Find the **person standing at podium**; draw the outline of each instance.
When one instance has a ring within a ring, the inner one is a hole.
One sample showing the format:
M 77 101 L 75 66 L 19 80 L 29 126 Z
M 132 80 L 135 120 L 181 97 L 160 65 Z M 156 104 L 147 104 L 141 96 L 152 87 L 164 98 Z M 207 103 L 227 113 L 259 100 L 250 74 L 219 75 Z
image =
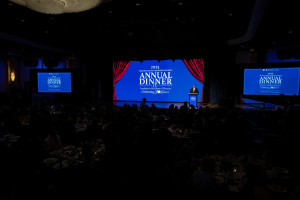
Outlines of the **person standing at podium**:
M 200 94 L 199 93 L 198 88 L 196 88 L 196 84 L 195 86 L 194 84 L 190 91 L 190 93 Z

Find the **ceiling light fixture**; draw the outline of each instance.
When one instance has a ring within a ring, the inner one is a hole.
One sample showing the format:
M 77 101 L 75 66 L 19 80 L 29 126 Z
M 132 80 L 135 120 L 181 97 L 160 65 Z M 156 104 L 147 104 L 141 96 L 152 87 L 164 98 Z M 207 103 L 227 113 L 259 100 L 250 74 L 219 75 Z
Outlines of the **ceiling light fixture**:
M 107 1 L 109 0 L 10 0 L 10 1 L 15 3 L 21 5 L 38 12 L 48 14 L 54 14 L 71 13 L 75 13 L 84 11 L 95 8 L 103 2 Z

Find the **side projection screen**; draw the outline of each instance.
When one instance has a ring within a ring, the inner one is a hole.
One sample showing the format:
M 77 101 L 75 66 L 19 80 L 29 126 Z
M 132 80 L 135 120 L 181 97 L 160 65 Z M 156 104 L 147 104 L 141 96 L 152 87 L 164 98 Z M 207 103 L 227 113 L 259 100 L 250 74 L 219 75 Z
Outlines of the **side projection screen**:
M 293 68 L 276 68 L 248 69 L 244 69 L 244 77 L 243 94 L 246 95 L 290 95 L 290 96 L 295 95 L 299 95 L 299 67 Z
M 71 72 L 53 72 L 55 73 L 47 72 L 38 72 L 37 75 L 38 92 L 42 92 L 67 93 L 71 93 Z

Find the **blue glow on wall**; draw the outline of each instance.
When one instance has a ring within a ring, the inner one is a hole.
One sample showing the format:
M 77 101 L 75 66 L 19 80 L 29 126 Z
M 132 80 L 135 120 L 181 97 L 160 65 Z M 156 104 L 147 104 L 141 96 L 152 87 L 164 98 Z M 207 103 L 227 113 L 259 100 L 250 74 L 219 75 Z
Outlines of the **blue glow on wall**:
M 59 62 L 58 66 L 56 67 L 53 68 L 55 69 L 61 69 L 66 68 L 66 63 L 64 62 Z
M 276 49 L 273 49 L 269 50 L 269 51 L 266 56 L 266 63 L 274 63 L 289 62 L 299 62 L 300 60 L 300 59 L 290 58 L 292 59 L 279 59 L 276 52 Z
M 37 66 L 32 66 L 29 68 L 36 69 L 47 69 L 47 67 L 44 63 L 41 57 L 40 59 L 39 57 Z M 62 69 L 67 68 L 67 66 L 65 62 L 61 61 L 62 62 L 59 62 L 58 66 L 53 68 L 54 69 Z

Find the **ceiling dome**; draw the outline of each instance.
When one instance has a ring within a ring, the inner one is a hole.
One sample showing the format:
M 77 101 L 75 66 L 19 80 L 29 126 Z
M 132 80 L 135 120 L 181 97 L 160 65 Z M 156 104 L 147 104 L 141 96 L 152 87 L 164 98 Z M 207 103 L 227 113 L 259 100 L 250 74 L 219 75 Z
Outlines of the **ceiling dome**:
M 20 5 L 22 5 L 28 8 L 41 13 L 50 14 L 56 14 L 69 13 L 80 12 L 91 9 L 96 7 L 102 3 L 102 0 L 9 0 Z

